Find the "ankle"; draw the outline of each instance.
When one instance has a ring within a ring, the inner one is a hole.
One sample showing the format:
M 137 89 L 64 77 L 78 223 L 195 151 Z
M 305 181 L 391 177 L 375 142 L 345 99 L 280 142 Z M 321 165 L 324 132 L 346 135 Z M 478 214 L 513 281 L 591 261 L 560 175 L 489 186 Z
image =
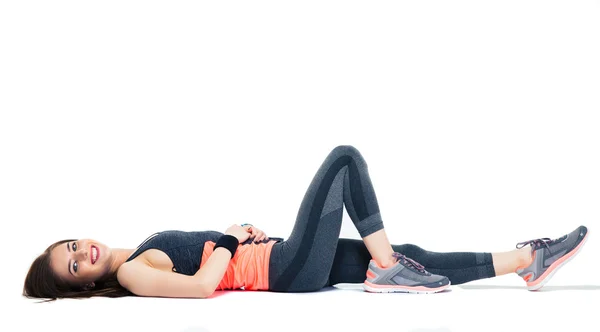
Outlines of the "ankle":
M 516 250 L 518 258 L 517 259 L 517 270 L 529 266 L 533 262 L 533 258 L 530 245 L 528 245 L 520 249 Z
M 390 255 L 386 260 L 376 262 L 383 268 L 388 268 L 392 266 L 397 263 L 398 259 Z

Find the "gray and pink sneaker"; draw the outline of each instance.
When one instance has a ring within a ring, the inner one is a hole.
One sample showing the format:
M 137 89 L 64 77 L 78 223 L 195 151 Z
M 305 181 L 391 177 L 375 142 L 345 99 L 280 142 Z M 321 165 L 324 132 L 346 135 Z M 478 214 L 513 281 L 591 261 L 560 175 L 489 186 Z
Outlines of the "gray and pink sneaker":
M 581 249 L 587 240 L 589 232 L 585 226 L 581 226 L 571 232 L 557 239 L 543 238 L 521 242 L 516 245 L 517 250 L 527 245 L 531 245 L 533 260 L 531 264 L 525 267 L 517 268 L 516 273 L 526 281 L 528 290 L 535 291 L 543 287 L 559 269 L 573 258 Z
M 442 291 L 450 287 L 450 281 L 447 277 L 433 274 L 425 270 L 423 266 L 415 261 L 395 251 L 392 256 L 398 259 L 395 264 L 387 268 L 382 268 L 375 260 L 371 259 L 366 273 L 367 279 L 363 282 L 363 287 L 367 292 L 382 293 L 398 292 L 411 293 L 434 293 Z

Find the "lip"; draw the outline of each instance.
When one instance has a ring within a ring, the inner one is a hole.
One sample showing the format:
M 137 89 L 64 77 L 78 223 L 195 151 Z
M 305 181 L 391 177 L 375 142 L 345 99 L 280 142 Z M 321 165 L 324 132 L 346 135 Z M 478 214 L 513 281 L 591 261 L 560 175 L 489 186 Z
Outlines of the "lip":
M 90 260 L 92 265 L 96 263 L 99 260 L 100 256 L 100 252 L 99 248 L 93 245 L 91 245 L 90 252 Z M 95 248 L 97 253 L 97 255 L 96 260 L 93 260 L 93 249 L 91 248 Z

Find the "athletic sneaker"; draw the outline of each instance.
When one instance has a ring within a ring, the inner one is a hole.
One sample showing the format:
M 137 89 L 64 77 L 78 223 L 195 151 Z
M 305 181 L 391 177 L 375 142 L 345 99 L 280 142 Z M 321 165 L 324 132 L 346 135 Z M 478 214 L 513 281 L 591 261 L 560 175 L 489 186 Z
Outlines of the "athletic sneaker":
M 376 260 L 371 259 L 366 273 L 367 279 L 363 282 L 363 287 L 367 292 L 385 293 L 396 292 L 419 293 L 433 293 L 442 291 L 450 287 L 450 280 L 444 276 L 432 274 L 425 270 L 423 266 L 415 261 L 395 251 L 392 256 L 398 258 L 398 261 L 393 265 L 387 268 L 383 268 L 377 264 Z
M 561 267 L 573 258 L 581 249 L 588 237 L 588 229 L 584 226 L 580 226 L 572 232 L 557 239 L 542 238 L 521 242 L 515 246 L 519 249 L 530 244 L 532 249 L 533 261 L 529 266 L 518 268 L 515 272 L 526 281 L 528 290 L 538 290 L 544 286 L 554 274 Z

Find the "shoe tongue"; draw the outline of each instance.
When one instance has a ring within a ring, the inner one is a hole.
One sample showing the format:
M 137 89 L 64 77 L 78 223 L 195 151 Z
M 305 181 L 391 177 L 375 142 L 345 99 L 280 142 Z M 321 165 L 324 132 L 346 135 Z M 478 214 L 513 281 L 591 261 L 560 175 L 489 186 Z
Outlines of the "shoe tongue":
M 409 261 L 405 261 L 401 259 L 400 262 L 406 267 L 416 272 L 421 273 L 428 274 L 428 273 L 425 269 L 423 272 L 420 270 L 410 262 Z
M 430 275 L 430 273 L 423 268 L 423 272 L 420 269 L 420 264 L 417 263 L 419 267 L 415 265 L 409 258 L 403 255 L 398 254 L 394 253 L 393 257 L 396 257 L 397 261 L 405 267 L 414 271 L 418 273 L 424 273 L 426 275 Z

